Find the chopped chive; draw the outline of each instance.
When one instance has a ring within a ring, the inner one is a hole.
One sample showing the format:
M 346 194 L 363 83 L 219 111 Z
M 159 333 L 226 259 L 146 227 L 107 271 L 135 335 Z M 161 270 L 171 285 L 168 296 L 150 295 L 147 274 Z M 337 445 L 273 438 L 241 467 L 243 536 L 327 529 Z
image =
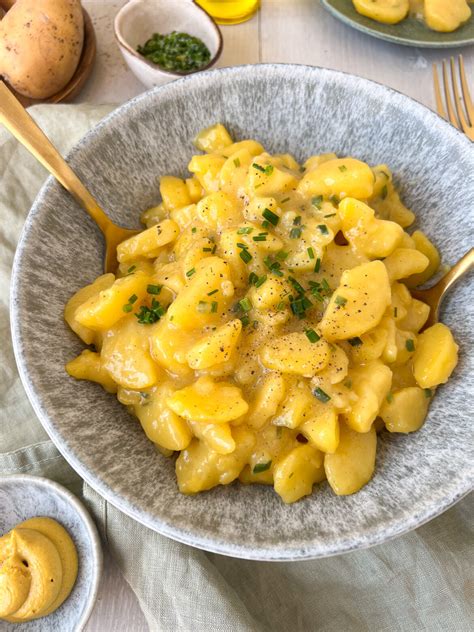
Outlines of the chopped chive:
M 207 296 L 211 296 L 218 292 L 218 289 L 214 289 L 214 290 L 208 293 L 207 292 Z
M 262 275 L 262 276 L 258 278 L 258 279 L 255 283 L 255 285 L 257 288 L 264 284 L 267 279 L 267 275 Z
M 249 234 L 254 230 L 253 227 L 242 227 L 237 230 L 237 234 Z
M 269 209 L 267 208 L 266 207 L 262 213 L 262 216 L 269 222 L 273 225 L 275 226 L 278 224 L 280 217 L 274 213 Z
M 218 302 L 216 301 L 212 301 L 211 306 L 211 313 L 216 313 L 217 311 L 218 306 Z
M 279 311 L 283 310 L 285 306 L 285 302 L 283 301 L 281 301 L 277 304 L 276 309 L 278 311 Z
M 252 309 L 252 305 L 250 300 L 249 300 L 247 296 L 239 301 L 239 305 L 241 309 L 245 312 L 249 311 Z
M 256 242 L 262 242 L 266 241 L 266 234 L 260 234 L 255 236 L 251 239 Z
M 128 303 L 133 305 L 137 300 L 138 298 L 136 294 L 134 294 L 130 296 L 128 300 Z
M 299 294 L 303 294 L 305 293 L 305 289 L 301 286 L 295 278 L 290 276 L 288 279 L 291 284 L 297 293 L 298 292 Z
M 273 165 L 267 165 L 264 170 L 266 175 L 270 176 L 273 173 L 274 169 Z
M 330 291 L 330 287 L 328 283 L 327 279 L 323 278 L 320 285 L 321 285 L 321 288 L 326 292 Z
M 238 245 L 236 246 L 242 249 L 248 249 L 248 245 L 247 245 L 243 243 L 239 242 L 235 245 Z
M 264 220 L 261 225 L 262 225 L 262 227 L 266 229 L 270 227 L 270 222 L 266 220 Z
M 301 224 L 302 217 L 300 216 L 296 216 L 293 221 L 293 225 L 296 226 L 300 226 Z
M 190 278 L 191 276 L 192 278 L 193 274 L 195 274 L 196 271 L 194 267 L 186 272 L 186 277 Z
M 340 171 L 343 172 L 347 171 L 347 167 L 345 165 L 341 165 L 339 168 Z
M 258 279 L 259 278 L 257 274 L 253 272 L 251 272 L 248 279 L 248 283 L 251 285 L 255 285 L 257 283 Z
M 425 397 L 427 398 L 431 398 L 432 396 L 432 390 L 428 388 L 426 388 L 424 389 Z
M 384 185 L 381 191 L 381 197 L 383 200 L 386 199 L 388 192 L 387 185 Z
M 122 308 L 123 310 L 123 311 L 127 313 L 132 311 L 133 307 L 131 304 L 127 303 L 128 304 L 124 304 Z
M 288 197 L 284 198 L 283 201 L 282 199 L 280 203 L 282 204 L 287 202 L 291 199 Z
M 301 228 L 297 227 L 298 228 L 292 228 L 289 234 L 289 237 L 292 239 L 299 239 L 301 236 L 302 232 Z
M 317 399 L 323 403 L 327 403 L 331 398 L 327 393 L 320 388 L 316 387 L 313 392 L 314 395 Z
M 314 272 L 317 273 L 320 271 L 321 259 L 319 258 L 317 258 L 316 261 L 314 268 Z
M 330 213 L 332 214 L 328 214 L 324 215 L 324 218 L 328 218 L 336 216 L 336 213 Z
M 217 245 L 215 244 L 212 249 L 211 254 L 215 254 L 217 247 Z
M 329 233 L 327 226 L 324 224 L 320 224 L 322 225 L 318 225 L 318 228 L 322 234 L 326 235 L 330 234 Z
M 354 347 L 357 347 L 363 344 L 363 342 L 361 338 L 359 337 L 354 337 L 349 339 L 348 340 L 349 344 Z
M 280 250 L 282 251 L 277 252 L 275 256 L 280 261 L 284 261 L 288 257 L 290 253 L 286 251 Z
M 263 173 L 265 173 L 265 168 L 260 165 L 256 163 L 254 163 L 253 162 L 252 167 Z
M 311 201 L 312 205 L 319 209 L 323 200 L 323 196 L 322 195 L 318 195 L 318 196 L 313 197 Z
M 315 343 L 319 341 L 320 339 L 320 337 L 314 329 L 308 329 L 304 332 L 311 343 Z
M 249 316 L 245 314 L 240 318 L 240 319 L 242 323 L 242 326 L 245 327 L 249 325 L 250 321 Z
M 238 157 L 234 159 L 233 162 L 235 166 L 236 167 L 240 167 L 240 160 Z
M 338 205 L 339 203 L 339 198 L 335 195 L 331 195 L 329 198 L 329 199 L 333 204 Z
M 256 464 L 253 468 L 253 474 L 256 474 L 261 473 L 270 469 L 272 462 L 272 460 L 269 461 L 265 463 L 260 463 Z
M 407 351 L 412 352 L 415 350 L 414 342 L 413 339 L 409 339 L 407 340 L 406 341 L 405 346 L 407 350 Z
M 206 248 L 203 248 L 203 252 L 212 252 L 213 249 L 208 247 L 204 247 Z
M 250 252 L 246 249 L 242 249 L 239 253 L 240 258 L 244 261 L 244 263 L 248 264 L 252 259 L 253 258 Z
M 191 231 L 193 234 L 196 233 L 197 229 L 198 228 L 194 227 L 191 229 Z
M 147 293 L 154 295 L 158 295 L 161 291 L 162 287 L 161 285 L 156 285 L 150 284 L 148 285 L 147 286 Z
M 129 267 L 127 271 L 127 274 L 130 274 L 134 272 L 136 268 L 136 265 L 133 265 Z
M 312 247 L 308 247 L 310 248 L 307 248 L 307 252 L 310 259 L 314 259 L 315 258 L 314 251 Z
M 336 295 L 335 302 L 336 304 L 342 307 L 343 306 L 347 303 L 347 299 L 344 297 L 338 295 L 337 297 Z
M 386 401 L 389 403 L 391 403 L 393 400 L 393 394 L 390 392 L 389 392 L 386 397 Z

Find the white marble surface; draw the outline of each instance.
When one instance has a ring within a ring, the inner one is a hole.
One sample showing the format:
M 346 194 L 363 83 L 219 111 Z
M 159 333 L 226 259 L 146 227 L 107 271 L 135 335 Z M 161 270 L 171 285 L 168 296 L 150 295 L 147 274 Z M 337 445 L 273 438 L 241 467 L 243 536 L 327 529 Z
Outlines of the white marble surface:
M 262 62 L 287 62 L 316 65 L 347 71 L 388 85 L 416 99 L 434 110 L 435 103 L 432 87 L 431 65 L 449 54 L 464 53 L 467 74 L 472 80 L 474 73 L 474 49 L 442 51 L 402 47 L 372 38 L 351 29 L 336 20 L 321 7 L 318 0 L 262 0 L 262 10 L 248 23 L 222 28 L 224 39 L 224 49 L 219 65 L 224 66 Z M 113 18 L 125 0 L 83 0 L 83 4 L 92 17 L 98 40 L 98 56 L 92 75 L 76 101 L 95 103 L 121 103 L 143 91 L 144 87 L 136 80 L 123 61 L 114 39 Z M 104 575 L 97 603 L 87 626 L 87 632 L 142 632 L 148 629 L 136 599 L 111 559 L 106 554 Z

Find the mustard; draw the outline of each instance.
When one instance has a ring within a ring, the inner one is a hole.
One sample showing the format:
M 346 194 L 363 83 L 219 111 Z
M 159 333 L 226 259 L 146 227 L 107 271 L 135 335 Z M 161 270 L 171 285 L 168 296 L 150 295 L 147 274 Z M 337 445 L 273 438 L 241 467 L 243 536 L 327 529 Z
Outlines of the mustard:
M 73 541 L 65 529 L 53 519 L 45 517 L 37 517 L 25 521 L 0 538 L 0 617 L 11 622 L 23 622 L 45 616 L 53 612 L 61 605 L 71 592 L 77 576 L 78 564 L 77 552 Z

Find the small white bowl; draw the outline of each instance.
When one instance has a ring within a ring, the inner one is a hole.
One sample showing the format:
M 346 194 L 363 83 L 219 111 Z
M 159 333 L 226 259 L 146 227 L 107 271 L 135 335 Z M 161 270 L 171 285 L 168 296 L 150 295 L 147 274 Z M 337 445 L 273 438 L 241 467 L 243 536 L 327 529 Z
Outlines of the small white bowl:
M 217 25 L 207 12 L 199 6 L 192 0 L 130 0 L 118 13 L 115 18 L 114 25 L 115 36 L 125 61 L 135 76 L 148 88 L 164 84 L 186 75 L 210 68 L 216 63 L 222 51 L 223 41 L 221 33 Z M 141 55 L 137 51 L 137 47 L 144 44 L 154 33 L 167 34 L 173 31 L 184 32 L 199 38 L 205 43 L 211 54 L 211 59 L 209 63 L 198 70 L 182 73 L 164 70 Z
M 0 536 L 8 532 L 19 523 L 36 516 L 45 516 L 57 520 L 68 532 L 76 545 L 78 556 L 78 575 L 71 593 L 58 609 L 46 617 L 36 619 L 23 623 L 11 623 L 1 620 L 0 627 L 3 632 L 43 632 L 47 630 L 59 630 L 63 632 L 80 632 L 84 627 L 91 613 L 97 596 L 103 564 L 101 543 L 95 525 L 85 508 L 73 494 L 58 484 L 42 477 L 26 475 L 14 475 L 0 477 Z

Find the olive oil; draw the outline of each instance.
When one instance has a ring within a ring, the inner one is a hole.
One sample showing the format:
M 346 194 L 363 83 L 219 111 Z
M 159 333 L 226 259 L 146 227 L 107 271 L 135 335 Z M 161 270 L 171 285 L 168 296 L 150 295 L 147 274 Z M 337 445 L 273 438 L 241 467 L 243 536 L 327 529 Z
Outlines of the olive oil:
M 237 24 L 251 18 L 258 9 L 260 4 L 260 0 L 197 0 L 197 3 L 204 9 L 220 24 Z

